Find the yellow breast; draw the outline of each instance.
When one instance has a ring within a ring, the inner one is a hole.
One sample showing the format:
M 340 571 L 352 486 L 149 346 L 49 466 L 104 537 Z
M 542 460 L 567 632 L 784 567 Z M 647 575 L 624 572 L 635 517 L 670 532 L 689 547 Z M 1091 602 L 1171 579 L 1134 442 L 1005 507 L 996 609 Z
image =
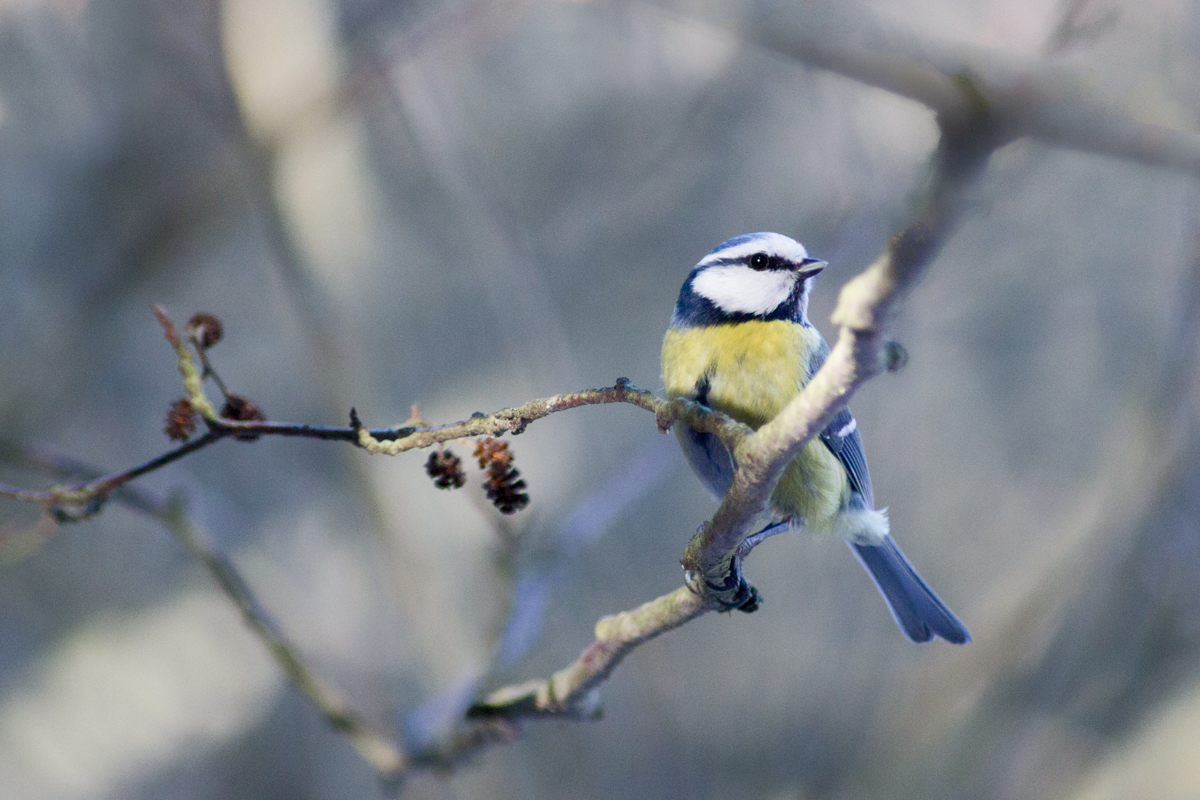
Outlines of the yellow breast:
M 662 354 L 663 376 L 667 397 L 696 397 L 698 387 L 707 384 L 706 404 L 756 429 L 774 417 L 802 389 L 808 378 L 805 368 L 820 339 L 815 329 L 786 321 L 755 321 L 669 330 L 664 338 Z M 772 509 L 782 517 L 802 517 L 808 530 L 825 533 L 850 494 L 844 468 L 819 440 L 813 439 L 787 467 L 772 496 Z

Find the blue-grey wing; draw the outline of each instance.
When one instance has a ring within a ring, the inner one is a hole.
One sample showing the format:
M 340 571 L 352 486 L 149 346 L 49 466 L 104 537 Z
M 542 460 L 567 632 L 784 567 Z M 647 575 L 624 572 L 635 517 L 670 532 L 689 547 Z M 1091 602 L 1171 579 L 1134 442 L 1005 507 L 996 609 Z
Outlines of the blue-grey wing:
M 735 470 L 732 456 L 715 435 L 695 430 L 683 423 L 676 423 L 675 431 L 685 456 L 695 472 L 710 493 L 719 498 L 723 497 L 732 483 Z M 690 398 L 704 405 L 708 405 L 709 379 L 705 374 L 697 383 Z
M 713 496 L 719 499 L 728 491 L 734 476 L 734 464 L 731 455 L 715 435 L 697 431 L 682 423 L 677 423 L 675 427 L 676 434 L 686 458 L 703 484 Z
M 840 411 L 820 435 L 822 441 L 844 466 L 848 475 L 852 491 L 859 493 L 864 498 L 867 508 L 874 509 L 873 490 L 862 442 L 855 419 L 847 406 Z
M 833 419 L 820 434 L 820 439 L 846 469 L 852 491 L 861 495 L 865 502 L 867 508 L 874 509 L 874 503 L 872 486 L 862 441 L 856 421 L 849 408 L 845 407 L 837 413 Z M 830 352 L 827 344 L 822 340 L 809 359 L 808 376 L 811 377 L 824 362 Z

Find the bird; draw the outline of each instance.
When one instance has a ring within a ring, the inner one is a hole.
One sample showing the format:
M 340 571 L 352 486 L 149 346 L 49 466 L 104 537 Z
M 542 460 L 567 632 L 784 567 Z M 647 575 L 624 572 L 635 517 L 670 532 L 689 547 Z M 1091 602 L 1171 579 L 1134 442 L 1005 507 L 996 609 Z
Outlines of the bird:
M 741 235 L 722 242 L 693 267 L 684 282 L 662 345 L 662 376 L 667 397 L 691 399 L 756 429 L 776 416 L 801 391 L 829 355 L 829 345 L 808 318 L 809 295 L 816 276 L 828 263 L 809 256 L 802 243 L 779 233 L 761 232 Z M 782 523 L 820 535 L 831 535 L 846 541 L 879 590 L 901 630 L 912 642 L 925 642 L 937 637 L 959 645 L 972 640 L 966 628 L 921 578 L 891 536 L 886 509 L 876 510 L 861 434 L 849 407 L 843 407 L 826 427 L 788 463 L 770 497 L 769 508 L 773 526 Z M 735 461 L 717 437 L 679 422 L 673 427 L 686 458 L 706 488 L 720 499 L 733 481 Z

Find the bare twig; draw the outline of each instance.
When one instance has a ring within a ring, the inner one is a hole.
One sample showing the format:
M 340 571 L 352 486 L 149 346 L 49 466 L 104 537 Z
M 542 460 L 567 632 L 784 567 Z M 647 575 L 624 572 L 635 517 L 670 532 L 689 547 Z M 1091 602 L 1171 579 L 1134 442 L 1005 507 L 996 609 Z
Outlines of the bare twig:
M 46 491 L 35 491 L 0 485 L 0 495 L 41 505 L 61 522 L 74 521 L 79 518 L 67 509 L 84 508 L 86 516 L 96 513 L 110 493 L 137 478 L 168 465 L 191 453 L 201 449 L 223 437 L 219 431 L 211 431 L 200 437 L 128 470 L 68 486 L 56 486 Z

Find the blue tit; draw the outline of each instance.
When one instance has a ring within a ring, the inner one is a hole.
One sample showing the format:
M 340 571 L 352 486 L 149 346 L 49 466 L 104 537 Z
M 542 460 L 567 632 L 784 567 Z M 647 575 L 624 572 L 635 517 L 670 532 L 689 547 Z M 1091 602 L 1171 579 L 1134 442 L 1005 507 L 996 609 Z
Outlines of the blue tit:
M 757 429 L 776 415 L 798 394 L 829 355 L 829 347 L 806 313 L 813 278 L 827 263 L 809 256 L 802 244 L 778 233 L 752 233 L 727 240 L 706 255 L 690 272 L 682 288 L 662 349 L 662 370 L 667 396 L 690 398 Z M 769 500 L 774 522 L 785 521 L 819 535 L 831 535 L 844 539 L 875 582 L 904 634 L 913 642 L 925 642 L 937 636 L 958 645 L 970 641 L 970 633 L 921 578 L 890 536 L 886 511 L 876 510 L 861 436 L 850 410 L 846 407 L 785 468 Z M 719 498 L 724 495 L 733 480 L 733 458 L 714 435 L 699 432 L 680 422 L 675 431 L 687 459 L 706 487 Z

